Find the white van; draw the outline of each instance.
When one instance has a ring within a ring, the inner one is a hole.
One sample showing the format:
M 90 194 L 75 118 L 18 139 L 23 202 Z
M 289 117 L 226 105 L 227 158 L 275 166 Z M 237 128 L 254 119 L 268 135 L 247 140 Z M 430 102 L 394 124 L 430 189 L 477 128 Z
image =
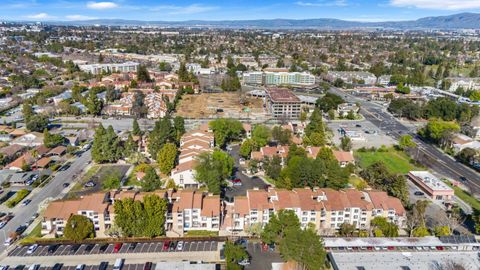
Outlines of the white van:
M 85 266 L 85 264 L 80 264 L 76 266 L 75 270 L 84 270 Z
M 4 243 L 5 246 L 10 246 L 14 241 L 14 239 L 10 237 L 6 239 Z
M 40 264 L 33 264 L 27 269 L 30 270 L 38 270 L 40 268 Z
M 121 270 L 123 266 L 124 260 L 125 259 L 119 259 L 121 258 L 117 259 L 116 260 L 114 264 L 113 270 Z

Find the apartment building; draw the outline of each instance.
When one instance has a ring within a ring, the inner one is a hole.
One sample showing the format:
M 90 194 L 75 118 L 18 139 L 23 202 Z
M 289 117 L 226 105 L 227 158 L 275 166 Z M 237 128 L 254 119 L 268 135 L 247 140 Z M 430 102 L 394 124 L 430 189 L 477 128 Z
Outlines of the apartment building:
M 180 153 L 177 166 L 175 168 L 171 173 L 171 177 L 174 181 L 176 185 L 183 187 L 198 187 L 199 183 L 195 179 L 194 170 L 196 163 L 196 157 L 203 152 L 213 151 L 214 143 L 214 137 L 212 133 L 203 128 L 185 133 L 180 140 Z
M 288 119 L 293 118 L 295 119 L 300 117 L 302 103 L 300 99 L 296 96 L 289 90 L 285 88 L 268 88 L 266 91 L 266 95 L 265 99 L 266 107 L 269 113 L 275 118 L 286 118 Z
M 63 200 L 51 202 L 46 209 L 43 216 L 41 234 L 49 236 L 49 237 L 62 236 L 67 222 L 71 215 L 82 215 L 88 218 L 93 222 L 95 231 L 97 237 L 106 237 L 105 230 L 111 226 L 112 222 L 110 211 L 113 211 L 110 204 L 110 193 L 99 192 L 87 195 L 78 199 L 68 200 Z
M 357 71 L 329 71 L 326 76 L 326 79 L 331 82 L 333 82 L 338 79 L 342 79 L 345 83 L 354 84 L 356 84 L 375 85 L 377 81 L 377 77 L 373 74 L 369 72 Z
M 122 73 L 123 72 L 136 72 L 139 65 L 139 63 L 135 62 L 127 61 L 129 62 L 121 63 L 99 64 L 93 64 L 81 65 L 79 66 L 80 70 L 90 73 L 94 75 L 110 72 L 113 73 L 118 72 Z
M 299 219 L 302 227 L 307 227 L 309 223 L 314 225 L 317 232 L 323 235 L 333 235 L 343 223 L 353 224 L 357 229 L 368 229 L 373 218 L 377 216 L 381 216 L 403 228 L 406 217 L 406 212 L 399 199 L 388 196 L 385 192 L 377 191 L 360 191 L 352 189 L 338 191 L 327 188 L 283 190 L 271 188 L 267 191 L 258 189 L 248 190 L 246 196 L 235 197 L 233 204 L 228 205 L 225 219 L 229 222 L 225 224 L 226 231 L 244 231 L 254 224 L 259 223 L 263 226 L 268 223 L 271 215 L 283 209 L 293 210 Z
M 474 78 L 454 77 L 449 77 L 445 79 L 451 83 L 449 90 L 451 92 L 455 92 L 458 88 L 462 88 L 465 90 L 480 90 L 480 78 Z
M 135 94 L 131 92 L 126 92 L 128 93 L 122 93 L 122 97 L 119 100 L 112 104 L 106 105 L 103 109 L 104 114 L 109 115 L 120 115 L 127 116 L 131 115 L 132 111 L 133 103 L 135 100 Z
M 249 72 L 243 74 L 243 80 L 245 84 L 272 85 L 278 86 L 281 85 L 304 86 L 310 86 L 315 84 L 315 77 L 311 74 L 304 72 L 276 72 L 266 71 L 264 72 Z
M 155 119 L 164 117 L 166 115 L 167 111 L 167 107 L 165 102 L 161 93 L 151 92 L 146 95 L 144 100 L 144 104 L 146 105 L 148 110 L 147 114 L 147 118 L 151 119 Z
M 200 191 L 190 190 L 180 190 L 173 193 L 168 197 L 171 204 L 171 212 L 168 213 L 166 221 L 167 235 L 176 236 L 183 236 L 183 234 L 189 231 L 199 230 L 206 231 L 220 231 L 221 215 L 221 207 L 220 196 L 205 193 Z

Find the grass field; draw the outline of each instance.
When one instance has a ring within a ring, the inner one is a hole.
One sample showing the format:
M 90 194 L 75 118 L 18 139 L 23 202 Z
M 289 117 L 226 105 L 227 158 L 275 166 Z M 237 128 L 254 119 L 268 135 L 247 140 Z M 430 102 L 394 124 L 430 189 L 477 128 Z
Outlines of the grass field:
M 476 210 L 480 210 L 480 201 L 478 200 L 472 196 L 467 192 L 458 187 L 453 187 L 455 195 L 456 196 Z
M 356 151 L 354 154 L 356 159 L 359 163 L 360 166 L 364 168 L 378 161 L 384 162 L 389 170 L 393 173 L 398 173 L 405 174 L 412 170 L 420 169 L 410 162 L 410 158 L 403 152 L 390 148 L 387 152 L 373 151 L 362 152 Z

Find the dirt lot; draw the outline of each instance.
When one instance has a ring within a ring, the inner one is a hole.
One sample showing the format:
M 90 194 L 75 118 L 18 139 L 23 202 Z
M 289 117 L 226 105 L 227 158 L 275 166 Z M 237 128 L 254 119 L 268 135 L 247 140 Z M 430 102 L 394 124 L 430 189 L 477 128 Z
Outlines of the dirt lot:
M 184 95 L 177 108 L 177 115 L 178 115 L 188 118 L 207 118 L 219 116 L 228 117 L 239 117 L 237 118 L 248 117 L 254 115 L 264 115 L 263 103 L 262 99 L 249 98 L 245 98 L 246 103 L 244 105 L 240 104 L 241 98 L 238 93 L 210 93 L 212 94 L 189 95 Z M 217 109 L 221 109 L 224 111 L 217 113 Z

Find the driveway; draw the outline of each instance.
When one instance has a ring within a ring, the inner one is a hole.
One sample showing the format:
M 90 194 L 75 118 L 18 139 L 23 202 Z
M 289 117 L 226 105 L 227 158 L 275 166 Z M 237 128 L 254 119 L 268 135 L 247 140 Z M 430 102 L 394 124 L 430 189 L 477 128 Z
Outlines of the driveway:
M 240 145 L 234 145 L 229 153 L 233 157 L 235 161 L 235 168 L 236 170 L 234 176 L 242 181 L 242 186 L 231 186 L 227 187 L 225 195 L 230 198 L 232 198 L 235 196 L 245 196 L 248 189 L 252 189 L 256 187 L 261 189 L 268 185 L 262 179 L 256 176 L 250 177 L 244 174 L 239 162 L 240 157 L 239 152 Z

